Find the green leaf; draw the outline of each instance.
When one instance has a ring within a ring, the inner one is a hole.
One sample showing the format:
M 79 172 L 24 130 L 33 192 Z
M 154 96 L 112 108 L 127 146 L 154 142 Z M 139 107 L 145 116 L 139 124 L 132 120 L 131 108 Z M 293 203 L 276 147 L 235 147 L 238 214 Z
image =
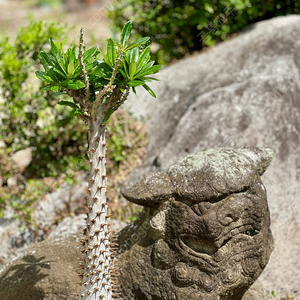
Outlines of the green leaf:
M 61 105 L 63 105 L 68 106 L 75 109 L 78 109 L 78 107 L 75 103 L 68 101 L 66 101 L 62 100 L 64 101 L 60 101 L 56 104 Z
M 128 21 L 124 26 L 122 30 L 121 36 L 121 40 L 120 41 L 123 46 L 125 46 L 130 36 L 132 29 L 132 22 L 130 21 Z
M 85 85 L 82 81 L 78 80 L 73 81 L 71 80 L 66 80 L 62 82 L 61 81 L 61 85 L 65 88 L 67 89 L 76 90 L 82 89 L 86 86 Z
M 108 121 L 109 118 L 114 111 L 112 108 L 109 108 L 103 120 L 103 124 L 104 123 L 107 121 Z
M 47 71 L 51 68 L 53 68 L 53 63 L 48 54 L 46 53 L 42 50 L 40 51 L 38 56 L 42 64 L 46 71 Z
M 127 76 L 125 77 L 128 78 L 129 77 L 129 73 L 128 66 L 127 62 L 124 60 L 123 61 L 124 70 Z
M 111 39 L 108 40 L 107 49 L 107 58 L 109 61 L 112 67 L 113 66 L 115 65 L 116 55 L 115 42 Z
M 135 61 L 131 63 L 129 67 L 129 77 L 132 78 L 134 77 L 137 67 L 137 63 Z
M 64 78 L 67 78 L 67 76 L 60 70 L 56 68 L 52 68 L 54 69 L 52 70 L 56 72 Z
M 83 57 L 83 62 L 86 64 L 92 57 L 97 55 L 99 52 L 100 54 L 100 52 L 97 46 L 95 46 L 93 47 L 88 50 L 84 52 Z
M 51 49 L 51 53 L 52 53 L 56 60 L 56 61 L 61 69 L 61 71 L 67 75 L 66 72 L 63 61 L 63 59 L 60 52 L 59 51 L 52 38 L 49 39 Z
M 69 64 L 72 62 L 75 66 L 76 61 L 76 57 L 75 46 L 74 46 L 70 49 L 69 54 Z
M 110 65 L 108 66 L 112 67 L 112 65 L 107 56 L 105 55 L 103 55 L 103 59 L 107 65 Z
M 147 64 L 150 59 L 150 47 L 148 47 L 143 50 L 143 51 L 140 55 L 137 62 L 137 72 L 138 72 Z
M 73 75 L 75 70 L 74 63 L 71 61 L 68 66 L 68 77 L 70 77 L 70 79 Z
M 124 70 L 120 69 L 118 70 L 126 80 L 127 78 L 128 80 L 128 77 L 126 73 L 125 74 Z
M 130 45 L 125 49 L 128 50 L 129 50 L 135 47 L 146 43 L 150 38 L 151 37 L 144 37 L 142 38 L 141 38 L 135 41 Z
M 158 78 L 150 77 L 141 77 L 140 80 L 144 80 L 149 82 L 154 81 L 159 81 L 159 79 Z
M 60 87 L 56 85 L 56 86 L 51 85 L 53 84 L 50 84 L 46 85 L 46 86 L 42 88 L 42 90 L 47 91 L 53 91 L 58 92 L 60 89 Z
M 149 93 L 149 94 L 155 98 L 156 98 L 156 95 L 155 94 L 150 87 L 146 84 L 143 85 L 143 86 Z
M 74 111 L 74 115 L 76 116 L 80 116 L 81 115 L 81 111 L 77 109 L 77 110 Z
M 67 93 L 65 92 L 57 92 L 53 94 L 55 95 L 54 96 L 60 97 L 59 96 L 67 95 Z
M 140 45 L 137 43 L 133 43 L 135 44 L 132 44 L 126 48 L 126 51 L 130 50 Z
M 76 90 L 83 89 L 85 86 L 85 84 L 79 80 L 75 80 L 77 81 L 74 81 L 68 84 L 67 87 L 69 89 Z
M 46 80 L 44 76 L 45 74 L 45 72 L 41 71 L 36 71 L 35 73 L 38 78 L 43 81 L 49 81 L 47 80 Z
M 136 62 L 137 62 L 137 61 L 139 57 L 139 47 L 136 47 L 129 51 L 130 53 L 129 63 Z
M 135 74 L 137 75 L 133 77 L 135 78 L 138 78 L 143 77 L 147 75 L 153 74 L 158 72 L 162 67 L 162 65 L 155 65 L 149 68 L 146 68 L 142 69 L 139 73 Z
M 141 80 L 133 80 L 131 81 L 130 81 L 127 83 L 128 85 L 133 87 L 140 86 L 145 84 L 145 82 Z
M 138 43 L 140 45 L 144 44 L 150 40 L 150 37 L 144 37 L 140 38 L 133 43 Z

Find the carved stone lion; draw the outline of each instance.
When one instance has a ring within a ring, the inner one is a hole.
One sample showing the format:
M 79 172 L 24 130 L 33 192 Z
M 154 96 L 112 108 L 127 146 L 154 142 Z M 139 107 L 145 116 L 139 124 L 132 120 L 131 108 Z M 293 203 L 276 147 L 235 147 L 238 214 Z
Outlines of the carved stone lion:
M 138 220 L 125 228 L 117 237 L 120 246 L 118 258 L 120 273 L 119 278 L 124 299 L 132 300 L 239 300 L 258 277 L 266 266 L 273 248 L 273 240 L 270 228 L 270 218 L 265 188 L 260 177 L 265 172 L 273 157 L 272 150 L 265 148 L 244 148 L 240 149 L 218 148 L 190 155 L 182 159 L 165 171 L 151 175 L 123 193 L 129 201 L 142 205 L 144 209 Z

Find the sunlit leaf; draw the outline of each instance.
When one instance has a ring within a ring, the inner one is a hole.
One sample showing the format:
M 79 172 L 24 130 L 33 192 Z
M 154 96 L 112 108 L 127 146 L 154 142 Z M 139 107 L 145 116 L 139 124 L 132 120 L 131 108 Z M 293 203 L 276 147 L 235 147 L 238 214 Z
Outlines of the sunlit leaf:
M 143 86 L 149 93 L 149 94 L 155 98 L 156 98 L 156 96 L 152 89 L 146 84 L 143 85 Z
M 130 36 L 132 29 L 132 22 L 130 21 L 128 21 L 124 26 L 122 30 L 121 37 L 120 41 L 123 46 L 125 46 Z
M 38 56 L 40 60 L 46 71 L 53 67 L 53 64 L 48 54 L 41 50 L 42 51 L 40 51 Z
M 112 67 L 112 65 L 107 56 L 105 55 L 103 55 L 103 59 L 107 65 L 110 65 L 108 66 Z
M 128 85 L 133 87 L 140 86 L 145 84 L 145 82 L 141 80 L 131 80 L 133 81 L 129 81 L 128 84 Z
M 148 47 L 143 50 L 143 51 L 140 55 L 137 62 L 137 72 L 139 72 L 143 67 L 150 59 L 150 47 Z
M 143 69 L 138 73 L 133 77 L 136 78 L 144 77 L 144 76 L 156 73 L 162 68 L 162 65 L 156 65 L 152 66 L 153 67 Z
M 82 81 L 78 80 L 74 81 L 70 80 L 66 80 L 62 82 L 61 81 L 61 85 L 66 88 L 68 89 L 75 90 L 83 89 L 85 86 L 85 85 Z
M 134 78 L 133 77 L 135 74 L 137 68 L 137 64 L 135 61 L 131 63 L 129 67 L 129 74 L 130 78 Z
M 129 63 L 136 62 L 138 61 L 139 55 L 139 47 L 136 47 L 129 51 L 130 53 Z
M 108 40 L 107 49 L 107 58 L 109 61 L 111 66 L 114 66 L 115 64 L 116 57 L 116 53 L 115 44 L 112 39 L 110 39 Z
M 86 64 L 92 57 L 97 55 L 97 54 L 101 52 L 99 51 L 97 46 L 95 46 L 93 47 L 88 50 L 84 52 L 83 57 L 83 62 Z
M 72 63 L 71 61 L 68 66 L 68 76 L 71 77 L 73 76 L 75 70 L 74 65 L 73 61 Z
M 142 38 L 141 38 L 135 41 L 130 45 L 125 49 L 128 50 L 129 50 L 137 46 L 142 45 L 149 41 L 150 37 L 144 37 Z
M 62 72 L 66 75 L 66 71 L 64 66 L 63 59 L 60 52 L 59 51 L 53 40 L 53 39 L 50 38 L 49 40 L 51 49 L 51 52 L 55 58 L 57 63 L 58 63 L 58 64 L 57 68 L 59 66 Z

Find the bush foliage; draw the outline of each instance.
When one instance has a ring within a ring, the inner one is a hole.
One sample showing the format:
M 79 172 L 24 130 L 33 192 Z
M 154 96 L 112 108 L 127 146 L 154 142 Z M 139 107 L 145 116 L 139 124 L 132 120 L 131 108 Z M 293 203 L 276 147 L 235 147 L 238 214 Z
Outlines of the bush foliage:
M 135 31 L 138 36 L 149 35 L 160 47 L 155 51 L 156 59 L 161 63 L 168 62 L 173 59 L 182 57 L 187 53 L 202 49 L 205 46 L 212 46 L 216 41 L 224 40 L 233 33 L 240 31 L 246 26 L 261 20 L 268 19 L 277 16 L 289 14 L 300 14 L 300 5 L 299 1 L 289 0 L 271 1 L 267 0 L 260 1 L 254 0 L 207 0 L 203 1 L 187 0 L 182 1 L 174 0 L 155 0 L 151 1 L 135 0 L 124 0 L 118 1 L 114 0 L 114 10 L 110 11 L 110 16 L 116 28 L 120 29 L 125 21 L 129 19 L 133 21 Z
M 40 92 L 41 84 L 37 81 L 33 71 L 39 66 L 38 59 L 38 52 L 48 44 L 49 35 L 61 40 L 66 38 L 66 29 L 57 23 L 33 22 L 26 28 L 21 28 L 14 43 L 10 44 L 7 38 L 0 42 L 0 87 L 2 100 L 0 104 L 1 115 L 0 140 L 4 142 L 6 147 L 11 154 L 21 149 L 31 147 L 33 151 L 34 163 L 29 166 L 28 173 L 29 177 L 43 177 L 48 175 L 55 176 L 69 164 L 73 160 L 80 155 L 80 146 L 83 144 L 82 137 L 83 126 L 73 117 L 72 111 L 55 107 L 54 96 L 52 92 Z

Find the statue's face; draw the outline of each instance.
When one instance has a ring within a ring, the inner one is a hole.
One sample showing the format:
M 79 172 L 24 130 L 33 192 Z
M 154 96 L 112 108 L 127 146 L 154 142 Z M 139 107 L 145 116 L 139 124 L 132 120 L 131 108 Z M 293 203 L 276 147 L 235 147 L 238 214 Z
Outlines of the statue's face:
M 228 290 L 233 291 L 235 286 L 248 288 L 260 274 L 267 263 L 272 249 L 272 236 L 269 229 L 270 223 L 268 206 L 264 187 L 259 180 L 251 188 L 239 193 L 232 194 L 220 199 L 211 199 L 194 204 L 186 204 L 181 201 L 169 200 L 165 215 L 165 238 L 157 240 L 153 248 L 152 262 L 155 267 L 170 270 L 172 281 L 179 293 L 186 293 L 190 288 L 200 296 L 203 293 L 209 294 L 212 299 L 225 299 Z M 202 299 L 211 299 L 207 297 Z

